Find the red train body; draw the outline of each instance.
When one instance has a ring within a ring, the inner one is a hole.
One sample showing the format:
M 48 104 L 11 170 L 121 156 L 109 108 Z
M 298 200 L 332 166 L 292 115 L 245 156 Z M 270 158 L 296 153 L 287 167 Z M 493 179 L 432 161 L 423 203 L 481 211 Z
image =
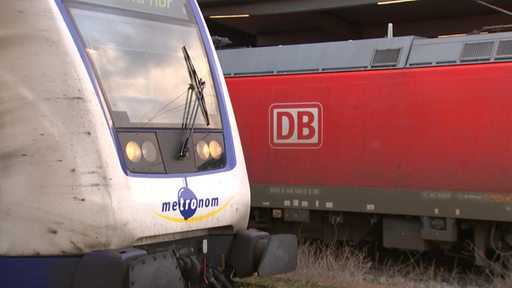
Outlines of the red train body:
M 504 255 L 512 246 L 507 239 L 512 233 L 512 61 L 502 56 L 508 44 L 512 54 L 512 33 L 501 36 L 492 46 L 492 61 L 461 61 L 447 65 L 410 65 L 412 58 L 422 58 L 416 50 L 427 47 L 422 43 L 404 48 L 399 52 L 408 62 L 391 67 L 319 73 L 304 71 L 297 73 L 250 73 L 256 75 L 230 74 L 226 79 L 237 118 L 252 188 L 253 224 L 271 225 L 278 230 L 289 229 L 309 237 L 356 242 L 366 239 L 382 239 L 383 246 L 423 250 L 436 247 L 461 250 L 462 242 L 471 241 L 474 254 L 485 255 L 487 250 Z M 221 52 L 222 68 L 229 57 L 231 52 Z M 476 40 L 470 37 L 461 45 L 472 45 Z M 397 43 L 392 43 L 380 51 L 390 51 Z M 306 49 L 306 45 L 297 45 L 296 50 Z M 321 57 L 309 53 L 308 58 Z M 429 40 L 432 48 L 438 44 Z M 279 59 L 273 51 L 274 60 Z
M 248 162 L 251 182 L 265 184 L 322 185 L 332 186 L 491 192 L 512 192 L 512 63 L 503 63 L 396 70 L 384 70 L 365 72 L 345 72 L 235 78 L 227 78 L 240 127 Z M 301 117 L 316 117 L 320 125 L 308 124 L 309 118 L 302 120 L 285 112 L 315 107 L 315 103 L 321 113 Z M 310 148 L 289 134 L 302 128 L 303 140 L 318 134 Z M 282 116 L 273 117 L 272 112 L 281 106 Z M 279 129 L 293 118 L 297 124 Z M 281 135 L 281 144 L 276 143 Z

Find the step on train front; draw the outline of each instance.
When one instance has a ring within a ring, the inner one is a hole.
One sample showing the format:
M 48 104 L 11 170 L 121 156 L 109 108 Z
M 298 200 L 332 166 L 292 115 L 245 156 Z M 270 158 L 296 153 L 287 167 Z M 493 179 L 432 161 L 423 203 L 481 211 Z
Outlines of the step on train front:
M 294 270 L 296 263 L 296 237 L 288 234 L 270 236 L 267 232 L 247 229 L 250 205 L 250 192 L 244 159 L 229 97 L 209 36 L 197 4 L 193 1 L 175 0 L 47 1 L 9 1 L 1 4 L 0 15 L 0 64 L 0 172 L 0 275 L 6 287 L 153 287 L 168 285 L 175 287 L 231 287 L 231 277 L 277 274 Z

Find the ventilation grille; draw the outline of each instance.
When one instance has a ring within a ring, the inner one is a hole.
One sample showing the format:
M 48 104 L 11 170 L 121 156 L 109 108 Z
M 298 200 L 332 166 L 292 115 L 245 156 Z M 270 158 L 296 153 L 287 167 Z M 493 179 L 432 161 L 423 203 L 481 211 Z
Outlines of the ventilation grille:
M 374 53 L 373 58 L 371 62 L 371 67 L 396 67 L 398 63 L 401 50 L 401 47 L 396 49 L 375 50 Z
M 490 60 L 492 53 L 493 41 L 489 42 L 466 43 L 463 48 L 460 59 L 461 59 L 461 62 L 474 61 L 481 61 Z
M 499 42 L 497 48 L 496 53 L 496 57 L 508 57 L 512 56 L 512 40 L 504 40 Z

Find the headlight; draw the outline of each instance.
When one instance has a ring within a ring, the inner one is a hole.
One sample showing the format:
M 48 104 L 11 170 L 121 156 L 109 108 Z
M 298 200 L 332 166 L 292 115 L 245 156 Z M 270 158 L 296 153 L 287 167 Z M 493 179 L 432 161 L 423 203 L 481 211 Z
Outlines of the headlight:
M 212 140 L 209 145 L 209 151 L 213 158 L 217 160 L 221 157 L 222 153 L 223 153 L 221 145 L 216 140 Z
M 223 151 L 221 146 L 218 141 L 212 139 L 208 145 L 204 140 L 202 140 L 197 143 L 196 148 L 196 152 L 202 160 L 206 160 L 211 157 L 210 156 L 216 160 L 220 159 L 221 156 Z
M 219 134 L 214 133 L 202 134 L 197 133 L 198 138 L 194 139 L 195 141 L 195 156 L 196 166 L 198 171 L 210 170 L 219 169 L 225 167 L 226 163 L 226 159 L 224 153 L 224 148 L 223 143 L 222 134 L 218 133 Z
M 152 142 L 148 141 L 144 141 L 144 142 L 142 145 L 142 154 L 145 159 L 149 162 L 153 162 L 155 161 L 157 157 L 157 153 L 156 148 Z
M 209 145 L 204 141 L 202 140 L 198 142 L 198 143 L 196 146 L 196 151 L 198 155 L 202 160 L 206 160 L 209 158 L 210 154 Z
M 125 151 L 127 158 L 132 162 L 136 163 L 140 161 L 142 155 L 140 146 L 135 142 L 133 141 L 131 141 L 126 144 Z
M 141 173 L 150 173 L 161 174 L 166 173 L 155 132 L 118 132 L 119 141 L 123 150 L 126 167 L 130 172 Z

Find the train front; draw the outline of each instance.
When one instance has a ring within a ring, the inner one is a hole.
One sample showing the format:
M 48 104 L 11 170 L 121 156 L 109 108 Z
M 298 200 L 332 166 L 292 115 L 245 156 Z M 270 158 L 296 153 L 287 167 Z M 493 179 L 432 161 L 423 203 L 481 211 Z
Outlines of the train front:
M 1 39 L 7 45 L 0 60 L 8 66 L 0 70 L 2 90 L 0 105 L 2 116 L 0 153 L 2 174 L 0 201 L 0 276 L 9 287 L 37 286 L 42 287 L 161 287 L 168 285 L 179 287 L 230 287 L 230 276 L 269 275 L 293 270 L 296 262 L 296 237 L 289 235 L 271 236 L 264 232 L 246 229 L 250 206 L 250 193 L 242 151 L 230 101 L 208 33 L 196 3 L 182 0 L 115 0 L 49 1 L 10 1 L 2 4 Z

